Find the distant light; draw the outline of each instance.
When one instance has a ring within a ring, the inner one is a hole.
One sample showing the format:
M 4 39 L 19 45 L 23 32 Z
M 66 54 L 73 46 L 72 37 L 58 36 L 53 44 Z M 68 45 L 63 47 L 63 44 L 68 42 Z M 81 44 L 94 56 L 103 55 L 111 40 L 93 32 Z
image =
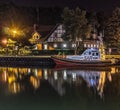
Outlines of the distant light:
M 89 47 L 90 47 L 89 43 L 88 46 Z
M 97 48 L 99 48 L 99 45 L 97 45 Z
M 94 46 L 95 47 L 96 47 L 95 43 Z
M 73 49 L 75 46 L 76 48 L 76 44 L 72 44 Z
M 7 42 L 7 39 L 6 39 L 2 40 L 3 45 L 4 44 L 7 44 L 8 40 Z
M 91 44 L 92 49 L 93 48 L 93 44 Z
M 55 49 L 57 46 L 57 44 L 54 44 Z
M 67 78 L 67 74 L 66 70 L 64 70 L 63 75 L 64 80 L 68 79 Z
M 18 32 L 15 30 L 13 30 L 13 33 L 16 34 Z
M 54 71 L 54 79 L 57 80 L 58 79 L 57 72 L 58 71 Z
M 72 73 L 72 74 L 73 81 L 77 81 L 76 80 L 77 76 L 76 78 L 76 73 Z
M 87 47 L 85 43 L 84 46 L 85 47 Z
M 67 44 L 63 44 L 63 47 L 67 47 Z
M 45 51 L 46 50 L 47 50 L 48 47 L 46 43 L 44 46 Z
M 48 78 L 48 73 L 46 69 L 44 71 L 44 77 L 46 81 Z

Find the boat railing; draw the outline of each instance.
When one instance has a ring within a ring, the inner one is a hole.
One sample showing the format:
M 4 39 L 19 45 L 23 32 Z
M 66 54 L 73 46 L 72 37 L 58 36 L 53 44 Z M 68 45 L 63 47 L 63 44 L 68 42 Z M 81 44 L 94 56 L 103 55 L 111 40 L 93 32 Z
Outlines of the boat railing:
M 66 56 L 67 55 L 55 55 L 55 57 L 60 58 L 64 58 L 65 60 Z

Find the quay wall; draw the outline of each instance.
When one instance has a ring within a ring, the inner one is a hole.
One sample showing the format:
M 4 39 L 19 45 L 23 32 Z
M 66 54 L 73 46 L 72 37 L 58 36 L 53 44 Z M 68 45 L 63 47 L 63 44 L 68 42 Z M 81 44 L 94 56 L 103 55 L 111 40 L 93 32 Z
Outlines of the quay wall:
M 37 67 L 41 66 L 45 66 L 45 67 L 49 66 L 50 67 L 55 65 L 54 61 L 52 60 L 50 56 L 0 56 L 0 66 L 39 66 Z

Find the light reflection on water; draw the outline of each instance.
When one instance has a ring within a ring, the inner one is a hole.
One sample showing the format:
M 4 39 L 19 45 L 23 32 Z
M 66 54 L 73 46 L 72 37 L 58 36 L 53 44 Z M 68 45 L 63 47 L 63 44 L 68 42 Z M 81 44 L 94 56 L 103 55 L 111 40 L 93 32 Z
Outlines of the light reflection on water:
M 9 109 L 25 109 L 25 110 L 34 108 L 38 109 L 38 108 L 51 109 L 51 110 L 55 109 L 62 110 L 62 109 L 66 110 L 70 109 L 73 110 L 95 110 L 102 109 L 107 110 L 105 109 L 114 110 L 119 110 L 120 108 L 120 67 L 98 68 L 78 69 L 80 68 L 68 68 L 64 69 L 56 68 L 22 68 L 4 67 L 0 67 L 0 85 L 1 83 L 0 92 L 1 99 L 0 104 L 0 109 L 2 108 L 7 110 L 7 106 L 2 106 L 8 104 Z M 26 106 L 26 109 L 23 107 Z M 47 108 L 46 107 L 47 105 L 49 107 Z M 52 102 L 52 106 L 50 105 Z

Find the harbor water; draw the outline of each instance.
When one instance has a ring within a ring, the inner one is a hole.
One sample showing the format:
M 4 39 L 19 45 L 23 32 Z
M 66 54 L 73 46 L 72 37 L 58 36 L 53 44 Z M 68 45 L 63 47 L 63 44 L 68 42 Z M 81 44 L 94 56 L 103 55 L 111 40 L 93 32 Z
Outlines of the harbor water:
M 47 67 L 3 67 L 0 67 L 0 110 L 120 110 L 120 67 L 108 67 L 102 68 L 104 67 L 98 68 L 69 68 Z

